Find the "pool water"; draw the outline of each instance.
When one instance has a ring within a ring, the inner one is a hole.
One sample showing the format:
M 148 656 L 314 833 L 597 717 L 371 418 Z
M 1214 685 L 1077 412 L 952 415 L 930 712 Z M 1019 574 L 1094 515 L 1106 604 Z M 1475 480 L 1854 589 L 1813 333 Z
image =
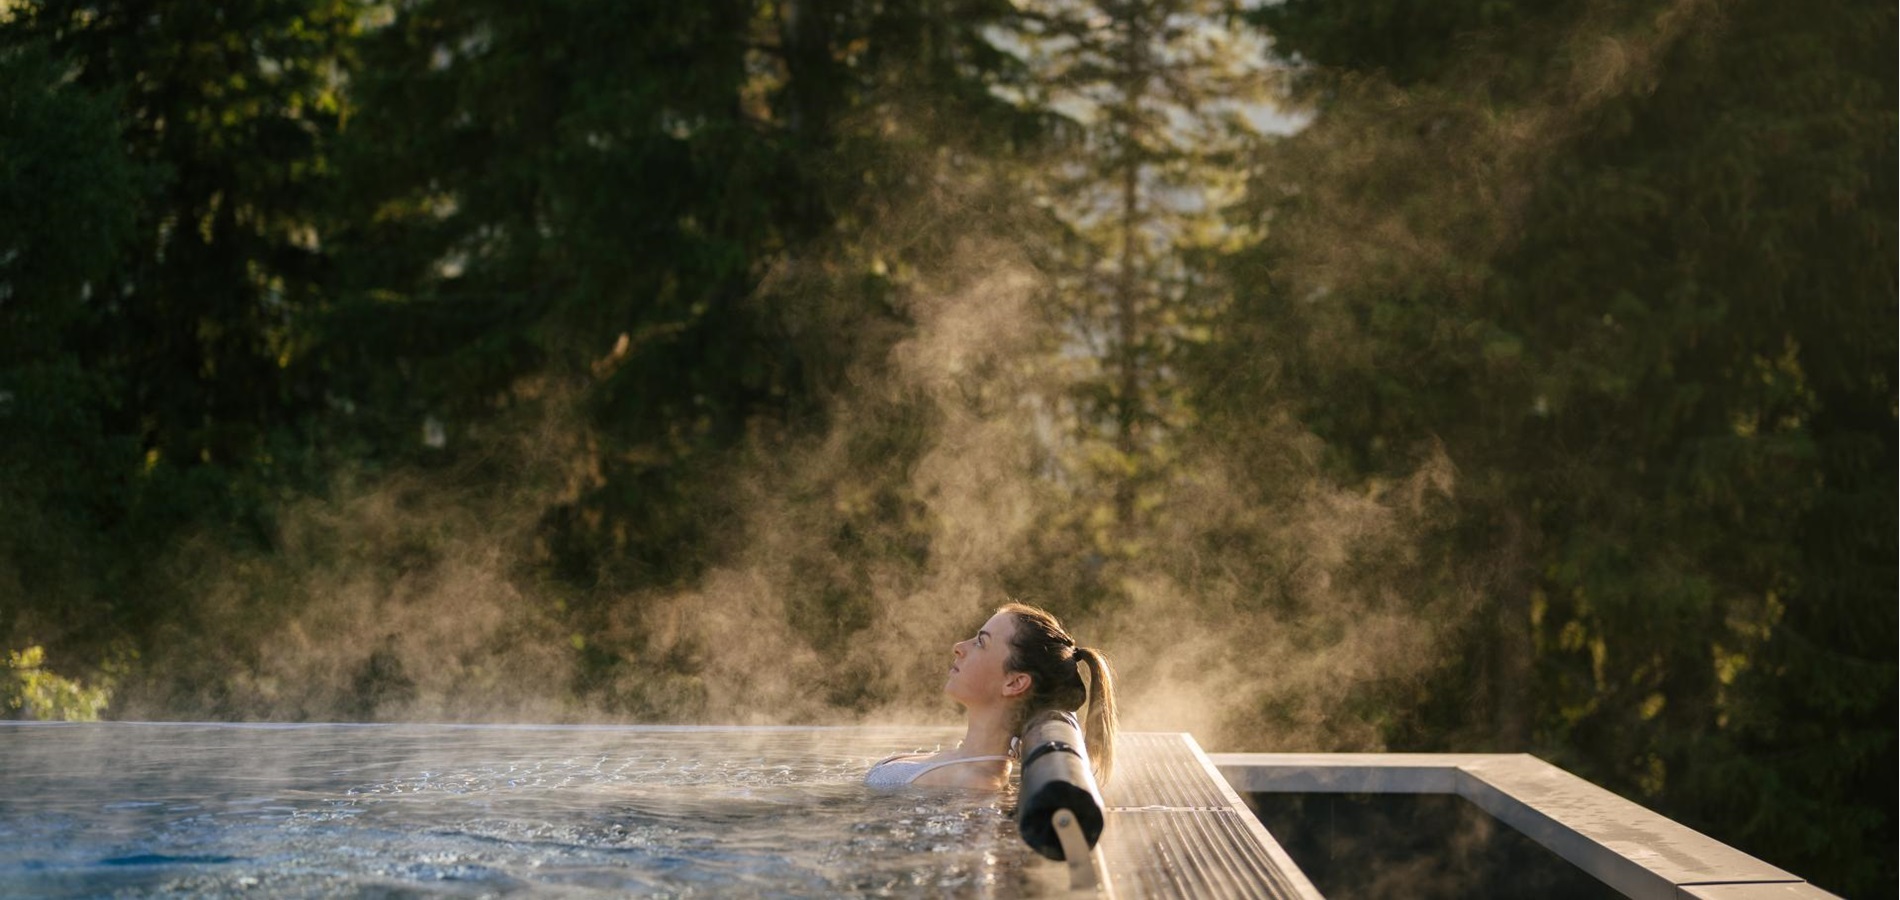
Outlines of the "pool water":
M 0 723 L 0 896 L 47 897 L 183 895 L 318 896 L 803 896 L 872 895 L 1013 896 L 1022 892 L 1031 855 L 1016 837 L 1008 796 L 865 788 L 860 777 L 872 762 L 891 753 L 933 749 L 957 737 L 944 729 L 746 729 L 484 726 L 97 724 Z
M 1246 801 L 1303 872 L 1330 900 L 1370 900 L 1401 895 L 1414 900 L 1455 900 L 1468 897 L 1533 897 L 1542 900 L 1616 900 L 1624 895 L 1495 817 L 1457 794 L 1279 793 L 1249 793 Z

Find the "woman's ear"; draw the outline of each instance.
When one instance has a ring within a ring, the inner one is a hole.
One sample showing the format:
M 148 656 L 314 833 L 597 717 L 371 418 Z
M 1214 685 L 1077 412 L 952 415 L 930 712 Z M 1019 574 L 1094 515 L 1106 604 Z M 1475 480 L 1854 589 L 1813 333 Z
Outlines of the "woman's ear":
M 1026 695 L 1032 684 L 1031 676 L 1023 672 L 1012 672 L 1007 674 L 1003 682 L 1003 696 L 1010 699 Z

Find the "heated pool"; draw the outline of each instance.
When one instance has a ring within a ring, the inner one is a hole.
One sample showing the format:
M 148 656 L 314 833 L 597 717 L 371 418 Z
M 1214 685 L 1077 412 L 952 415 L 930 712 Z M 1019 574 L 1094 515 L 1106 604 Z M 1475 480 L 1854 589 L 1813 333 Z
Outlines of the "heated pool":
M 1014 896 L 1024 887 L 1029 854 L 1016 837 L 1007 797 L 910 791 L 878 792 L 861 786 L 861 774 L 877 757 L 954 742 L 957 733 L 942 729 L 802 729 L 476 726 L 0 723 L 0 896 L 194 895 L 309 896 L 313 895 L 828 896 L 843 894 Z

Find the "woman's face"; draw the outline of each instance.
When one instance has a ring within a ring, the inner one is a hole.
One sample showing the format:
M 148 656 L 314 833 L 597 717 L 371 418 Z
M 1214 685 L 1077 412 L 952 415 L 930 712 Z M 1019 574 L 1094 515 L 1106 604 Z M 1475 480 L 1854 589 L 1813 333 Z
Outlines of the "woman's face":
M 1028 686 L 1029 678 L 1026 674 L 1006 671 L 1016 626 L 1014 615 L 1000 611 L 989 619 L 974 636 L 953 645 L 953 658 L 944 692 L 967 707 L 1002 702 L 1022 695 Z

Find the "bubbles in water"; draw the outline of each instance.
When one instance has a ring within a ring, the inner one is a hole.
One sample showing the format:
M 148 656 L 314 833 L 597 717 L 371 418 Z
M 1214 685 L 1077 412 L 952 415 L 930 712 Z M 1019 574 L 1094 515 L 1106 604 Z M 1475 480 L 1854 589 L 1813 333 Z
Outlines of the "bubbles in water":
M 10 763 L 0 790 L 0 880 L 50 898 L 108 893 L 222 896 L 257 890 L 282 895 L 420 891 L 472 895 L 555 889 L 572 893 L 824 896 L 863 892 L 952 893 L 976 886 L 1012 883 L 1023 861 L 1004 797 L 949 793 L 886 794 L 865 789 L 859 779 L 874 759 L 917 744 L 917 734 L 885 730 L 650 733 L 624 729 L 282 728 L 102 725 L 81 729 L 0 728 L 0 756 Z

